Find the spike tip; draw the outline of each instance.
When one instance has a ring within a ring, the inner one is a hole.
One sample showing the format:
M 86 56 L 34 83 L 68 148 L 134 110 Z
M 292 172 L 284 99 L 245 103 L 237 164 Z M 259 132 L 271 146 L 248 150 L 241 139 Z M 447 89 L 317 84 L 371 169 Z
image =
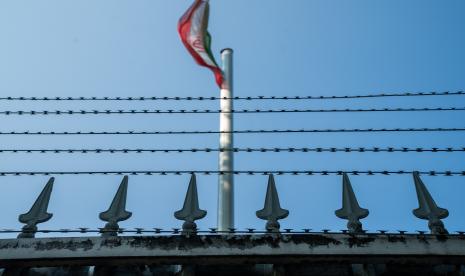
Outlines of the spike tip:
M 359 221 L 369 215 L 369 210 L 360 207 L 354 192 L 348 175 L 345 172 L 343 175 L 343 191 L 342 195 L 343 207 L 340 209 L 335 211 L 336 216 L 342 219 L 349 220 L 347 225 L 349 232 L 354 233 L 358 233 L 363 232 L 362 223 Z
M 289 215 L 289 211 L 281 208 L 277 191 L 273 175 L 269 175 L 267 190 L 265 201 L 264 208 L 256 212 L 256 216 L 261 219 L 267 220 L 266 229 L 269 231 L 275 232 L 279 231 L 280 225 L 278 221 L 280 219 L 284 219 Z
M 194 232 L 197 228 L 195 221 L 201 219 L 205 217 L 208 212 L 200 209 L 198 201 L 198 195 L 196 182 L 196 178 L 195 174 L 192 174 L 182 209 L 174 213 L 175 218 L 179 220 L 184 220 L 183 227 L 183 232 L 188 233 Z
M 414 216 L 421 219 L 428 220 L 428 225 L 430 229 L 432 234 L 447 234 L 448 232 L 445 227 L 441 219 L 448 217 L 449 213 L 447 209 L 442 208 L 438 207 L 436 203 L 427 189 L 425 185 L 421 179 L 418 172 L 414 172 L 413 175 L 417 197 L 419 205 L 419 208 L 413 210 Z
M 37 229 L 37 224 L 45 222 L 52 218 L 53 214 L 47 212 L 54 181 L 55 180 L 52 176 L 49 180 L 29 211 L 25 214 L 21 214 L 18 219 L 22 223 L 27 224 L 23 227 L 21 235 L 19 234 L 18 238 L 33 238 Z
M 125 210 L 126 208 L 127 193 L 128 185 L 128 176 L 124 176 L 122 181 L 116 193 L 108 210 L 99 214 L 99 218 L 107 223 L 103 229 L 104 231 L 103 236 L 116 236 L 119 229 L 118 222 L 123 221 L 129 219 L 132 215 L 132 213 Z

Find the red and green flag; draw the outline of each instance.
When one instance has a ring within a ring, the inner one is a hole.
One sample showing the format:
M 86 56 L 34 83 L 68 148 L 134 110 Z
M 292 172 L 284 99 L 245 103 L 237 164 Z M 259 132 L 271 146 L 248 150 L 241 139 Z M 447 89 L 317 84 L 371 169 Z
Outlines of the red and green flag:
M 205 67 L 209 68 L 214 72 L 216 81 L 219 87 L 221 87 L 223 83 L 223 75 L 222 71 L 219 67 L 214 58 L 211 49 L 211 37 L 208 31 L 209 9 L 209 0 L 196 0 L 187 11 L 180 19 L 178 23 L 178 29 L 182 42 L 198 64 Z

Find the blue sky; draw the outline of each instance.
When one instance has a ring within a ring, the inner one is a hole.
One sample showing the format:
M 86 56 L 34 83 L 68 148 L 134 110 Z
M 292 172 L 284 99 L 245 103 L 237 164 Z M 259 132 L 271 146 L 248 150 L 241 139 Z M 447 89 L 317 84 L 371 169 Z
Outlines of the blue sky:
M 294 0 L 285 2 L 274 0 L 211 0 L 210 32 L 213 37 L 213 50 L 217 57 L 221 48 L 230 47 L 235 51 L 235 96 L 279 95 L 340 95 L 400 92 L 458 91 L 465 88 L 465 39 L 463 35 L 465 1 L 341 1 Z M 0 9 L 0 96 L 215 96 L 220 95 L 210 71 L 196 65 L 183 47 L 176 31 L 177 20 L 193 1 L 129 0 L 49 0 L 45 1 L 1 1 Z M 464 153 L 241 153 L 235 156 L 237 170 L 365 170 L 464 170 Z M 217 153 L 173 154 L 90 154 L 2 154 L 0 171 L 39 170 L 217 170 Z M 277 114 L 235 115 L 236 129 L 449 127 L 463 127 L 464 112 L 328 114 Z M 0 117 L 1 131 L 48 130 L 217 130 L 218 115 L 196 115 L 30 116 Z M 345 222 L 335 217 L 334 211 L 341 206 L 341 176 L 276 176 L 282 207 L 290 210 L 290 216 L 281 222 L 282 228 L 345 229 Z M 117 176 L 57 176 L 49 209 L 54 218 L 38 227 L 50 229 L 83 227 L 100 228 L 105 224 L 98 220 L 98 213 L 107 209 L 121 179 Z M 370 210 L 370 216 L 363 221 L 366 229 L 425 230 L 428 224 L 414 217 L 411 212 L 417 205 L 412 176 L 352 176 L 351 180 L 361 205 Z M 338 134 L 236 135 L 236 147 L 358 147 L 363 146 L 464 147 L 465 133 L 384 133 L 380 134 Z M 173 212 L 181 208 L 189 176 L 130 176 L 127 208 L 134 216 L 121 227 L 167 228 L 180 227 L 182 223 L 174 219 Z M 218 147 L 218 135 L 186 136 L 1 137 L 1 148 L 162 148 Z M 343 108 L 464 106 L 464 96 L 401 98 L 325 101 L 237 102 L 236 108 Z M 0 177 L 1 228 L 21 228 L 16 216 L 28 210 L 48 177 Z M 0 102 L 0 110 L 113 109 L 185 109 L 218 108 L 218 102 Z M 236 228 L 264 228 L 264 222 L 255 218 L 255 211 L 262 208 L 267 180 L 266 176 L 237 176 L 236 181 Z M 450 217 L 444 222 L 450 231 L 465 229 L 462 199 L 465 189 L 463 177 L 425 177 L 424 180 L 439 205 L 450 210 Z M 198 175 L 200 206 L 209 212 L 206 218 L 198 222 L 200 228 L 215 227 L 216 221 L 217 177 Z

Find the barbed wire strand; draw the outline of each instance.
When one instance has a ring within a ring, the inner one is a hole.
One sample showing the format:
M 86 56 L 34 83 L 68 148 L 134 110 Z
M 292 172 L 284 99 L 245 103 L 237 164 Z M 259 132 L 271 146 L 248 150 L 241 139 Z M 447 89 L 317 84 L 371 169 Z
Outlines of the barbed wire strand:
M 371 128 L 361 129 L 356 128 L 352 129 L 298 129 L 290 130 L 292 129 L 284 130 L 246 130 L 224 131 L 213 131 L 209 130 L 205 131 L 134 131 L 130 130 L 126 131 L 4 131 L 0 132 L 0 135 L 194 135 L 231 133 L 236 134 L 268 134 L 291 133 L 366 133 L 389 132 L 460 132 L 465 131 L 465 128 Z
M 360 153 L 378 153 L 385 152 L 390 153 L 401 152 L 405 153 L 410 152 L 425 153 L 423 152 L 434 153 L 442 153 L 465 152 L 465 147 L 457 148 L 450 147 L 442 148 L 435 147 L 431 148 L 426 148 L 418 147 L 414 148 L 404 147 L 359 147 L 316 147 L 312 148 L 306 147 L 301 148 L 295 147 L 282 148 L 276 147 L 274 148 L 234 148 L 230 149 L 222 148 L 200 148 L 178 149 L 0 149 L 0 153 L 68 153 L 72 154 L 77 153 L 94 153 L 98 154 L 105 153 L 122 153 L 126 154 L 131 153 L 198 153 L 221 152 L 226 152 L 230 151 L 234 152 L 255 153 L 264 153 L 268 152 L 277 153 L 287 152 L 292 153 L 300 153 L 313 152 L 320 153 L 327 152 L 331 153 L 342 152 L 349 153 L 353 152 Z
M 223 175 L 227 174 L 242 175 L 268 175 L 272 174 L 279 175 L 319 175 L 323 176 L 336 175 L 341 175 L 345 173 L 352 175 L 366 175 L 370 176 L 375 175 L 401 175 L 414 173 L 414 171 L 401 170 L 397 171 L 389 170 L 354 170 L 350 171 L 338 170 L 261 170 L 226 171 L 210 170 L 184 170 L 180 171 L 172 170 L 149 170 L 145 171 L 141 170 L 138 171 L 127 170 L 123 171 L 10 171 L 0 172 L 0 176 L 20 176 L 51 175 L 164 175 L 190 175 L 194 174 L 211 175 Z M 465 176 L 465 171 L 415 171 L 417 172 L 422 175 L 437 176 Z
M 111 229 L 99 228 L 80 227 L 76 229 L 39 229 L 35 230 L 19 229 L 0 229 L 0 234 L 25 233 L 40 233 L 44 234 L 55 233 L 60 233 L 64 234 L 69 233 L 85 233 L 89 234 L 96 233 L 115 233 L 122 234 L 126 233 L 139 234 L 155 234 L 160 235 L 167 234 L 182 235 L 183 233 L 181 228 L 162 229 L 163 228 L 135 228 L 131 229 L 125 228 L 120 228 L 116 230 Z M 216 228 L 210 228 L 207 230 L 197 229 L 190 234 L 271 234 L 269 233 L 278 234 L 349 234 L 349 230 L 341 230 L 337 231 L 329 229 L 315 230 L 310 228 L 298 229 L 287 228 L 283 229 L 278 232 L 272 232 L 269 230 L 264 230 L 252 228 L 239 229 L 235 228 L 231 228 L 228 230 L 219 230 Z M 363 230 L 362 235 L 410 235 L 414 236 L 419 235 L 435 235 L 437 234 L 432 234 L 428 231 L 423 231 L 419 230 L 415 231 L 397 230 L 398 231 L 381 230 L 373 231 Z M 449 236 L 465 236 L 465 231 L 454 231 L 458 234 L 448 233 Z
M 252 100 L 321 100 L 344 99 L 373 98 L 392 97 L 408 97 L 431 96 L 450 96 L 465 95 L 463 91 L 452 92 L 446 91 L 444 92 L 437 92 L 389 93 L 370 94 L 360 95 L 344 95 L 340 96 L 338 95 L 326 96 L 322 95 L 320 96 L 238 96 L 230 98 L 224 97 L 184 96 L 185 97 L 176 96 L 164 97 L 156 96 L 141 96 L 135 97 L 131 96 L 123 97 L 82 97 L 84 96 L 78 97 L 0 97 L 0 100 L 5 101 L 173 101 L 208 101 L 224 99 L 243 100 L 251 101 Z
M 227 114 L 245 114 L 268 113 L 334 113 L 383 112 L 442 112 L 465 111 L 465 107 L 439 107 L 435 108 L 382 108 L 360 109 L 271 109 L 267 110 L 261 109 L 253 109 L 231 110 L 230 111 L 209 109 L 199 110 L 131 110 L 52 110 L 34 111 L 36 110 L 24 111 L 21 110 L 17 111 L 0 111 L 0 115 L 5 115 L 9 116 L 14 115 L 28 115 L 32 116 L 37 115 L 100 115 L 130 114 L 132 115 L 139 114 L 220 114 L 218 113 Z

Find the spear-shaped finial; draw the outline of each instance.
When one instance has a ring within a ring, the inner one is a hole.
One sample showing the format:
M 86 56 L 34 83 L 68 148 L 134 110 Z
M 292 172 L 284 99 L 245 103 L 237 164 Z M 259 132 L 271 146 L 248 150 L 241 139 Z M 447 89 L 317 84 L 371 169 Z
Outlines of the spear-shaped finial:
M 273 232 L 278 232 L 280 228 L 279 219 L 284 219 L 289 215 L 289 211 L 281 208 L 277 191 L 273 175 L 270 174 L 269 177 L 266 196 L 265 201 L 264 208 L 256 212 L 256 216 L 261 219 L 267 220 L 266 227 L 267 230 Z
M 37 224 L 45 222 L 52 218 L 53 214 L 47 212 L 54 181 L 53 177 L 49 179 L 49 180 L 40 194 L 29 211 L 29 212 L 20 215 L 18 219 L 22 223 L 26 224 L 22 229 L 22 233 L 18 234 L 18 238 L 34 238 L 37 230 Z
M 127 193 L 128 185 L 128 176 L 124 176 L 124 177 L 118 189 L 108 210 L 104 212 L 100 213 L 99 218 L 104 221 L 108 221 L 104 228 L 102 236 L 116 236 L 119 229 L 118 222 L 126 220 L 131 217 L 132 213 L 125 210 L 126 206 Z
M 208 212 L 199 208 L 197 188 L 196 182 L 196 178 L 195 174 L 192 174 L 191 177 L 186 195 L 183 207 L 181 210 L 175 212 L 174 215 L 176 219 L 185 221 L 182 227 L 184 233 L 191 233 L 196 231 L 197 227 L 195 220 L 201 219 L 205 217 Z
M 369 210 L 360 207 L 354 192 L 348 175 L 345 172 L 343 175 L 343 190 L 342 197 L 343 205 L 341 209 L 335 211 L 336 216 L 342 219 L 347 219 L 348 221 L 347 226 L 350 233 L 359 233 L 363 232 L 362 224 L 359 220 L 369 216 Z
M 421 179 L 418 172 L 413 172 L 413 176 L 417 195 L 419 206 L 419 208 L 413 210 L 413 214 L 418 218 L 428 220 L 428 225 L 430 230 L 432 234 L 447 234 L 448 232 L 445 227 L 441 219 L 448 217 L 449 213 L 447 209 L 445 209 L 438 207 L 425 185 Z

